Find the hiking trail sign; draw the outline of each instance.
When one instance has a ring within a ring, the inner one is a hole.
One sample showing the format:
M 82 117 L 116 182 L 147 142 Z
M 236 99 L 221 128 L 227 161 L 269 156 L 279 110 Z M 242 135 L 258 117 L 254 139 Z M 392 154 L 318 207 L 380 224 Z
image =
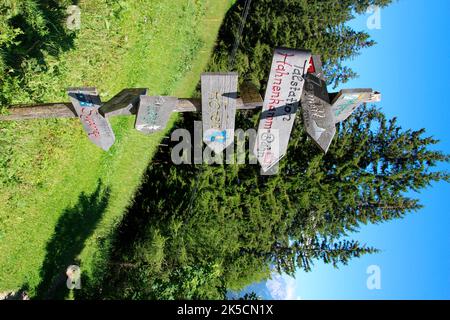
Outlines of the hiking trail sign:
M 331 143 L 336 132 L 335 121 L 329 101 L 329 97 L 325 81 L 312 74 L 307 74 L 305 77 L 305 86 L 303 95 L 301 101 L 302 110 L 304 125 L 307 133 L 314 142 L 326 153 Z
M 11 106 L 8 114 L 0 114 L 0 121 L 46 118 L 63 118 L 78 117 L 90 140 L 105 151 L 115 143 L 115 136 L 107 118 L 112 116 L 129 115 L 136 115 L 135 129 L 147 134 L 162 130 L 166 127 L 172 112 L 202 112 L 203 128 L 203 140 L 214 153 L 219 153 L 234 143 L 235 117 L 237 109 L 246 110 L 262 107 L 255 144 L 252 150 L 261 166 L 262 174 L 269 175 L 277 172 L 279 162 L 286 154 L 297 110 L 301 106 L 305 129 L 310 138 L 326 153 L 336 133 L 335 125 L 345 120 L 363 103 L 381 101 L 381 94 L 371 89 L 344 89 L 337 93 L 328 94 L 325 75 L 319 55 L 313 55 L 307 50 L 283 48 L 275 48 L 265 96 L 262 100 L 256 85 L 245 81 L 241 87 L 240 98 L 238 98 L 238 76 L 237 72 L 219 73 L 202 73 L 201 78 L 201 99 L 186 99 L 164 96 L 148 96 L 146 88 L 132 88 L 124 89 L 103 105 L 96 89 L 88 87 L 72 88 L 67 89 L 71 102 Z
M 165 129 L 171 114 L 175 109 L 179 98 L 174 97 L 162 96 L 150 96 L 142 95 L 140 97 L 140 101 L 138 110 L 136 118 L 135 127 L 138 131 L 148 134 L 163 130 Z
M 73 106 L 90 140 L 96 145 L 106 151 L 115 143 L 115 136 L 108 120 L 99 113 L 99 109 L 101 105 L 101 100 L 95 88 L 69 88 L 68 93 Z
M 304 84 L 304 76 L 309 68 L 311 59 L 311 52 L 304 50 L 298 50 L 283 48 L 276 48 L 273 56 L 271 68 L 259 124 L 254 152 L 264 173 L 278 163 L 282 157 L 286 155 L 289 140 L 301 96 L 302 96 Z
M 204 73 L 201 75 L 202 111 L 203 133 L 203 140 L 208 147 L 216 153 L 221 152 L 234 142 L 234 133 L 238 79 L 238 75 L 235 71 L 228 73 Z
M 335 118 L 335 122 L 338 123 L 344 121 L 363 103 L 373 102 L 377 102 L 381 101 L 381 94 L 371 89 L 344 89 L 339 92 L 333 100 L 332 105 L 332 111 Z

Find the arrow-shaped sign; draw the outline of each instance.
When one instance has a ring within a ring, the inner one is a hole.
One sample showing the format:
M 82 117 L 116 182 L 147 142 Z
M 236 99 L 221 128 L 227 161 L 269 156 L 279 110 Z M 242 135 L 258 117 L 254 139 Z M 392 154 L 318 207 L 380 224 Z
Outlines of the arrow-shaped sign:
M 332 104 L 332 111 L 335 118 L 335 122 L 338 123 L 343 121 L 347 119 L 362 103 L 373 102 L 377 102 L 381 101 L 381 95 L 379 92 L 375 92 L 371 89 L 344 89 L 339 92 L 334 98 Z
M 279 162 L 282 157 L 286 155 L 289 140 L 301 96 L 303 92 L 304 82 L 303 78 L 310 66 L 311 55 L 310 51 L 281 48 L 277 48 L 274 53 L 268 82 L 258 129 L 257 138 L 254 151 L 263 171 L 267 171 Z
M 163 130 L 165 129 L 170 117 L 171 113 L 176 107 L 179 98 L 174 97 L 162 96 L 140 96 L 140 102 L 136 119 L 135 127 L 137 130 L 147 134 Z
M 98 112 L 101 105 L 101 100 L 95 88 L 69 88 L 68 91 L 69 96 L 75 110 L 90 140 L 99 147 L 106 151 L 115 143 L 115 137 L 109 122 Z
M 306 130 L 308 134 L 325 153 L 327 152 L 334 136 L 336 132 L 334 116 L 332 112 L 326 85 L 325 81 L 311 74 L 307 74 L 305 77 L 305 84 L 304 93 L 301 100 L 303 119 Z

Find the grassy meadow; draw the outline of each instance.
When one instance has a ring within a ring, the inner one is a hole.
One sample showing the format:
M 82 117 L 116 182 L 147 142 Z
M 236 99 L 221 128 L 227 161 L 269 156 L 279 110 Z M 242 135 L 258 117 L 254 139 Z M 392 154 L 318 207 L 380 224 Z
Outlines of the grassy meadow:
M 150 162 L 165 132 L 146 136 L 133 129 L 134 117 L 115 117 L 110 120 L 116 136 L 116 143 L 107 153 L 90 143 L 77 119 L 57 119 L 8 122 L 0 120 L 0 291 L 26 289 L 32 297 L 51 297 L 67 266 L 73 263 L 79 264 L 86 279 L 95 279 L 95 272 L 102 269 L 102 263 L 106 263 L 111 233 L 120 220 L 141 181 L 142 175 Z M 221 22 L 233 0 L 137 0 L 129 1 L 107 0 L 82 0 L 77 3 L 81 10 L 81 29 L 72 34 L 60 26 L 65 21 L 45 11 L 46 6 L 42 5 L 42 19 L 50 19 L 40 34 L 19 34 L 15 41 L 21 40 L 13 58 L 12 44 L 4 44 L 1 85 L 1 112 L 7 112 L 7 105 L 21 103 L 68 101 L 65 89 L 71 86 L 96 86 L 105 102 L 123 88 L 142 87 L 149 88 L 149 94 L 168 94 L 187 97 L 192 94 L 210 57 Z M 19 24 L 21 13 L 39 9 L 38 0 L 8 1 L 0 5 L 1 29 L 8 18 Z M 54 1 L 63 7 L 71 3 L 62 0 Z M 51 36 L 52 32 L 61 32 L 54 40 Z

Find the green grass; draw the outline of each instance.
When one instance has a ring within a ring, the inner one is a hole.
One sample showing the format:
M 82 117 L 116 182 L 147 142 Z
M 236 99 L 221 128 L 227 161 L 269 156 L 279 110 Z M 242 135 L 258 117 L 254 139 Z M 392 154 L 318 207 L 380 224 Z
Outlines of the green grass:
M 58 119 L 15 122 L 0 122 L 0 292 L 26 286 L 31 295 L 46 296 L 59 275 L 71 263 L 78 263 L 87 279 L 95 279 L 95 273 L 108 258 L 104 256 L 108 251 L 111 232 L 120 221 L 164 133 L 145 136 L 133 129 L 134 117 L 116 117 L 111 120 L 117 142 L 108 152 L 104 152 L 89 142 L 77 119 Z M 97 86 L 104 101 L 122 89 L 128 87 L 148 87 L 151 94 L 171 94 L 179 96 L 190 96 L 198 82 L 200 72 L 206 67 L 222 18 L 233 1 L 215 0 L 142 0 L 128 1 L 91 0 L 79 2 L 82 13 L 82 28 L 77 34 L 73 48 L 57 57 L 45 55 L 47 68 L 43 68 L 31 58 L 23 63 L 22 91 L 12 87 L 9 93 L 14 104 L 36 101 L 68 101 L 64 90 L 70 86 Z

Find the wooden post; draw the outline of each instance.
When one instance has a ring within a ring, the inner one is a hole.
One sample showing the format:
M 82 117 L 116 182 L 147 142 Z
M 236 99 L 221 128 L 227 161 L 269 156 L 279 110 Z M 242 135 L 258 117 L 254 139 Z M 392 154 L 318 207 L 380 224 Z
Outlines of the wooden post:
M 241 86 L 240 88 L 240 92 L 241 98 L 244 103 L 242 106 L 237 106 L 238 109 L 252 109 L 260 107 L 263 105 L 263 100 L 257 88 L 253 83 L 249 81 L 245 81 Z
M 4 115 L 0 115 L 0 121 L 9 121 L 22 120 L 35 119 L 58 118 L 72 118 L 77 117 L 75 110 L 71 102 L 62 102 L 60 103 L 52 103 L 29 105 L 15 105 L 11 106 L 8 110 L 8 114 Z
M 133 111 L 130 109 L 138 107 L 139 102 L 139 96 L 147 94 L 147 89 L 143 88 L 134 88 L 130 89 L 124 89 L 106 103 L 102 105 L 99 109 L 100 114 L 106 117 L 117 115 L 123 115 L 129 114 Z
M 18 105 L 13 105 L 8 109 L 9 113 L 5 115 L 0 115 L 0 121 L 13 121 L 35 119 L 62 118 L 71 118 L 78 117 L 71 102 L 60 102 L 58 103 L 54 103 Z M 178 99 L 176 107 L 174 111 L 177 112 L 200 112 L 201 108 L 201 99 Z M 246 101 L 244 97 L 236 99 L 236 109 L 254 109 L 262 107 L 262 102 L 254 101 Z M 121 113 L 120 115 L 129 115 L 136 114 L 135 108 Z M 112 117 L 118 115 L 113 113 Z

